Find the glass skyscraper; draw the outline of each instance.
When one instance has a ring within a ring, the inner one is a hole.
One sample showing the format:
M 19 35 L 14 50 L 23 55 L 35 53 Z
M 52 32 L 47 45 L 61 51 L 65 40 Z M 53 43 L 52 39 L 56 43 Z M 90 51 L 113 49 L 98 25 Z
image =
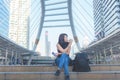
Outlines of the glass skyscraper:
M 100 39 L 104 37 L 109 35 L 119 28 L 120 28 L 120 1 L 118 0 L 93 0 L 94 15 L 94 19 L 95 31 L 95 35 L 97 39 Z
M 0 35 L 3 35 L 8 37 L 9 25 L 9 5 L 10 1 L 8 0 L 0 0 Z

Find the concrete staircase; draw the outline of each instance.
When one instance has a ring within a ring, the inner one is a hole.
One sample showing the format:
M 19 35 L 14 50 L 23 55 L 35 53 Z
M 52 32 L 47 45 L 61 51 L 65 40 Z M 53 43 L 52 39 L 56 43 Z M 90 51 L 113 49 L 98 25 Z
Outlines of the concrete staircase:
M 51 66 L 46 65 L 48 66 L 43 65 L 39 66 L 21 66 L 17 65 L 19 66 L 0 66 L 0 80 L 64 80 L 64 75 L 63 70 L 60 76 L 57 76 L 59 77 L 54 76 L 54 72 L 55 72 L 57 68 L 58 67 L 54 66 L 49 65 Z M 72 67 L 70 67 L 70 79 L 73 80 L 120 80 L 120 65 L 90 65 L 92 71 L 90 72 L 72 72 Z

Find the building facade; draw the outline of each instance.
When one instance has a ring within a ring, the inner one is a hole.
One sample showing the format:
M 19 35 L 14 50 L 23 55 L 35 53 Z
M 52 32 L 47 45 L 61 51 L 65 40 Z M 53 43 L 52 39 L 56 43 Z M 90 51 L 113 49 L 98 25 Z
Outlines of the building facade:
M 9 27 L 9 9 L 10 3 L 9 5 L 10 1 L 8 0 L 0 0 L 0 35 L 3 35 L 8 37 Z
M 10 22 L 9 35 L 10 39 L 11 39 L 17 43 L 18 44 L 26 48 L 28 48 L 29 44 L 28 46 L 29 40 L 29 22 L 30 8 L 30 0 L 12 0 L 10 4 Z
M 104 37 L 109 35 L 119 28 L 120 28 L 120 1 L 118 0 L 93 0 L 94 15 L 94 24 L 95 28 L 94 26 L 95 30 L 95 35 L 98 40 Z

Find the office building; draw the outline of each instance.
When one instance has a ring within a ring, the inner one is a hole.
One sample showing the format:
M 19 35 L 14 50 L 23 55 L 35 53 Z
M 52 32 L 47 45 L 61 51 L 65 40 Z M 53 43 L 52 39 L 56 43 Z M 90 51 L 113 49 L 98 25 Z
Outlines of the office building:
M 2 35 L 8 37 L 9 27 L 9 12 L 10 0 L 0 0 L 0 35 Z
M 120 1 L 118 0 L 93 0 L 94 15 L 94 21 L 95 31 L 95 35 L 98 40 L 104 37 L 109 35 L 115 31 L 119 28 L 120 28 Z
M 29 44 L 28 46 L 29 40 L 29 22 L 30 8 L 30 0 L 12 0 L 10 4 L 10 24 L 9 33 L 9 37 L 18 44 L 26 48 L 28 48 Z

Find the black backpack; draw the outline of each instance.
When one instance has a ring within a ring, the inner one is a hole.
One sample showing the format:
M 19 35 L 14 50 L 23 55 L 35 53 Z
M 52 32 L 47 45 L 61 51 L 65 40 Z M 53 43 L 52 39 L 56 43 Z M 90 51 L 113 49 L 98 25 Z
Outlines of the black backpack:
M 89 60 L 87 54 L 85 53 L 77 53 L 75 58 L 73 62 L 73 67 L 72 71 L 77 72 L 87 72 L 91 71 L 89 64 Z

